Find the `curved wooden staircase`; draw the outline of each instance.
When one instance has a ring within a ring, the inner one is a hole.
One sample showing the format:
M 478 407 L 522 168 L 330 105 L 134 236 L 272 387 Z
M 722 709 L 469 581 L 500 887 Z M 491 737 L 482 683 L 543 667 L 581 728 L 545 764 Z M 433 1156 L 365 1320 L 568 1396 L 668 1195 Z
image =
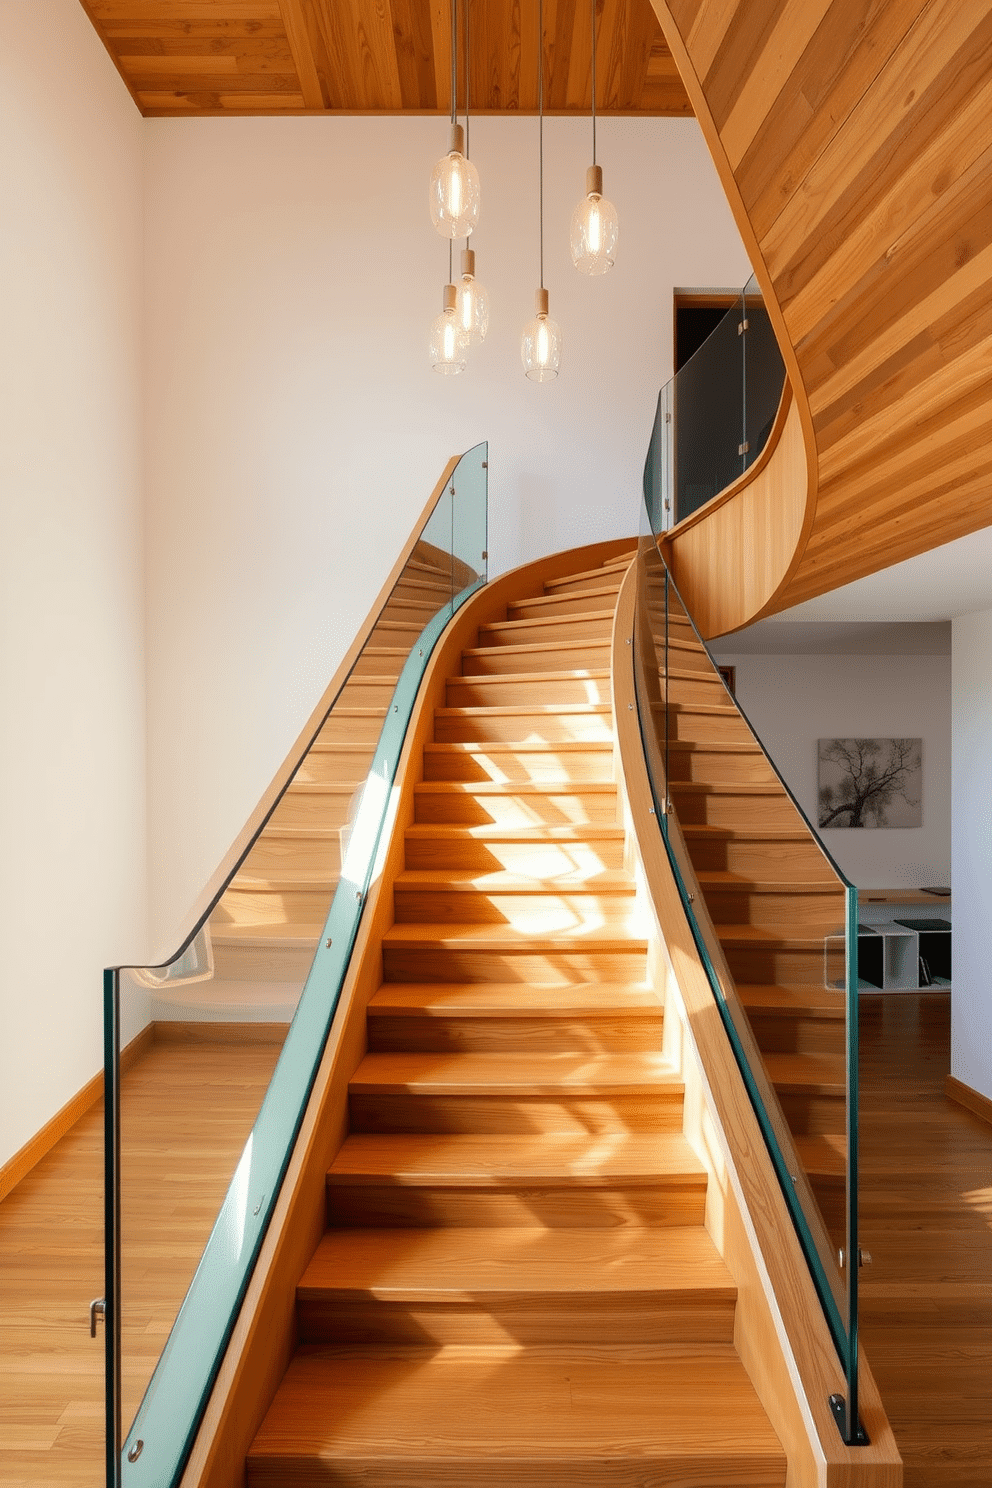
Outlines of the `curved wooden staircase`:
M 297 1350 L 247 1457 L 250 1485 L 444 1483 L 572 1488 L 573 1484 L 785 1484 L 786 1459 L 734 1347 L 736 1286 L 705 1227 L 708 1170 L 683 1132 L 683 1080 L 662 1049 L 663 1003 L 646 978 L 647 941 L 627 860 L 615 776 L 608 662 L 613 607 L 628 555 L 509 603 L 506 618 L 481 625 L 437 711 L 393 888 L 394 922 L 380 938 L 382 982 L 366 1009 L 366 1048 L 348 1085 L 349 1131 L 326 1173 L 327 1228 L 296 1289 Z

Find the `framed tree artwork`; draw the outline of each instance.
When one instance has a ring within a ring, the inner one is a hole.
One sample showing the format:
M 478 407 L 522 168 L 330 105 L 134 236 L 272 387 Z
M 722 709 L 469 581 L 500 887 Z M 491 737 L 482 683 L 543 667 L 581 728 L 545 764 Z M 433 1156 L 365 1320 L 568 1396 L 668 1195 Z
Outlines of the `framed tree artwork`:
M 822 828 L 918 827 L 922 825 L 922 738 L 833 738 L 818 740 L 818 825 Z

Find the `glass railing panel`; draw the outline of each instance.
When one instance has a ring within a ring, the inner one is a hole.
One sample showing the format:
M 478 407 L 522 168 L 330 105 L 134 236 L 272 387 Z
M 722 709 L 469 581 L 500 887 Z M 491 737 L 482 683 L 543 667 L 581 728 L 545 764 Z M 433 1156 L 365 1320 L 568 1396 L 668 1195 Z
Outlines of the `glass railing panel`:
M 638 562 L 635 680 L 642 739 L 659 823 L 684 909 L 848 1379 L 844 1411 L 857 1420 L 857 1269 L 847 1259 L 857 1255 L 857 900 L 763 752 L 746 719 L 731 698 L 672 582 L 645 509 Z
M 785 367 L 760 289 L 753 275 L 744 289 L 744 310 L 746 326 L 742 339 L 744 351 L 744 467 L 749 468 L 757 460 L 768 441 L 781 400 L 785 377 Z
M 375 873 L 390 795 L 409 716 L 434 645 L 459 604 L 486 578 L 487 449 L 483 443 L 462 458 L 435 505 L 351 669 L 289 782 L 208 913 L 173 959 L 160 967 L 112 970 L 106 977 L 108 1262 L 107 1267 L 108 1483 L 167 1488 L 176 1482 L 265 1232 L 333 1018 L 367 893 Z
M 680 521 L 705 504 L 737 478 L 743 471 L 743 374 L 742 301 L 730 308 L 713 332 L 675 376 L 673 394 L 673 423 L 676 521 Z

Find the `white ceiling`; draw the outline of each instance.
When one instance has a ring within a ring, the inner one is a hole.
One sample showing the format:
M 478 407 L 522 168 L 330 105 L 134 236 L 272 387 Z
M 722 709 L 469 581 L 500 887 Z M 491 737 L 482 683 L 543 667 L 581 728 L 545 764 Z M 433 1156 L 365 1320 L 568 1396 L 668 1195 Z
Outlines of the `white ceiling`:
M 950 651 L 950 620 L 956 616 L 992 608 L 992 527 L 988 527 L 797 606 L 718 641 L 712 647 L 715 653 L 760 654 L 940 654 Z

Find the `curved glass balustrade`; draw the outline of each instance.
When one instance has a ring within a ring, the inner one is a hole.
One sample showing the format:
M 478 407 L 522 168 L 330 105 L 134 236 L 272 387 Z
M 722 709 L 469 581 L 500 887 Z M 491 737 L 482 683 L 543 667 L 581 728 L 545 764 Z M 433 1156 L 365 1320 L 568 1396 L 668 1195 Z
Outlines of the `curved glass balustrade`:
M 739 710 L 689 616 L 659 550 L 658 503 L 646 505 L 638 561 L 635 680 L 642 739 L 663 839 L 697 948 L 764 1136 L 847 1377 L 847 1398 L 832 1401 L 846 1442 L 857 1442 L 858 1267 L 847 1260 L 859 1255 L 857 1230 L 858 950 L 857 890 L 841 875 Z
M 756 461 L 767 442 L 783 392 L 785 369 L 757 281 L 753 277 L 704 343 L 661 391 L 644 473 L 644 495 L 654 531 L 661 532 L 687 517 L 729 486 Z
M 367 894 L 386 843 L 394 777 L 412 708 L 434 645 L 451 617 L 487 576 L 487 445 L 481 444 L 462 457 L 448 480 L 352 667 L 285 789 L 212 905 L 170 962 L 153 968 L 112 968 L 105 973 L 106 1177 L 107 1483 L 137 1488 L 170 1488 L 178 1480 L 271 1215 L 333 1020 Z M 191 1131 L 178 1083 L 174 1119 L 153 1127 L 121 1066 L 121 1051 L 150 1047 L 158 1060 L 195 1048 L 193 1079 L 219 1082 L 207 1129 Z M 256 1114 L 250 1109 L 249 1066 L 265 1066 L 265 1043 L 275 1067 Z M 231 1073 L 241 1061 L 246 1091 L 231 1101 Z M 239 1159 L 234 1134 L 251 1127 Z M 140 1149 L 145 1160 L 129 1164 L 129 1155 Z

